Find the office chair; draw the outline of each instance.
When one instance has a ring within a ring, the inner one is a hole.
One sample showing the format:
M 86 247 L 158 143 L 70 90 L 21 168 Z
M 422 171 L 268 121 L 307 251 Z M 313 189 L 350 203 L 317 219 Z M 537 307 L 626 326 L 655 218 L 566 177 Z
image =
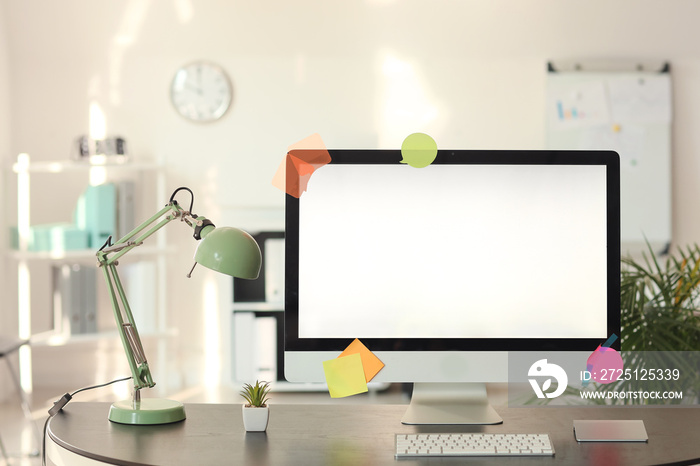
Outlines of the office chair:
M 37 426 L 32 417 L 31 410 L 27 395 L 21 385 L 18 374 L 16 373 L 10 360 L 11 355 L 24 345 L 29 344 L 29 340 L 25 340 L 16 338 L 12 338 L 0 335 L 0 358 L 5 360 L 12 380 L 15 385 L 20 396 L 21 405 L 26 419 L 31 425 L 37 440 L 37 452 L 41 443 L 41 435 Z M 0 452 L 6 461 L 9 465 L 9 457 L 0 437 Z

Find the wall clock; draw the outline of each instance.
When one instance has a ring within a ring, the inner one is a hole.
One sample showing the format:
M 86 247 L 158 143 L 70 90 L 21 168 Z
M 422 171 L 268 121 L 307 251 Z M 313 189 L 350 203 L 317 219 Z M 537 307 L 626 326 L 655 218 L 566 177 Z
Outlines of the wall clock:
M 231 82 L 223 68 L 213 63 L 204 61 L 197 61 L 186 65 L 177 70 L 171 84 L 170 95 L 172 104 L 178 113 L 189 120 L 199 122 L 210 122 L 220 119 L 226 112 L 231 105 L 233 92 Z

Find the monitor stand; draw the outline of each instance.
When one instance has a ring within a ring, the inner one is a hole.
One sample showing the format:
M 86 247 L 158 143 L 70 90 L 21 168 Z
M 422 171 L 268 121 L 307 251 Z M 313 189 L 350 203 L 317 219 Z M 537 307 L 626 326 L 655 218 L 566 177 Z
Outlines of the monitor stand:
M 414 383 L 412 398 L 407 410 L 401 421 L 404 424 L 418 425 L 425 424 L 478 424 L 483 425 L 502 424 L 503 420 L 488 402 L 485 383 Z

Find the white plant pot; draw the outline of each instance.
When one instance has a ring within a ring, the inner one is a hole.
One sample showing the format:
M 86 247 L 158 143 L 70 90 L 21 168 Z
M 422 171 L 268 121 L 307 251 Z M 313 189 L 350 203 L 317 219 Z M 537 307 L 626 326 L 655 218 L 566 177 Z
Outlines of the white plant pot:
M 266 431 L 269 417 L 269 407 L 254 407 L 243 405 L 242 410 L 244 427 L 247 432 L 262 432 Z

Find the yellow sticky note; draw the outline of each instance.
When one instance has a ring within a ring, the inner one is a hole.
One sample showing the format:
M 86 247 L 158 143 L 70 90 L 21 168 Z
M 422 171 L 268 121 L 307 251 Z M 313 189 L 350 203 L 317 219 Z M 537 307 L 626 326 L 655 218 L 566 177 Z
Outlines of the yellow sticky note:
M 344 397 L 366 392 L 368 391 L 362 364 L 361 358 L 359 354 L 352 354 L 352 355 L 341 357 L 323 362 L 325 376 L 331 398 L 337 398 Z
M 353 354 L 359 354 L 361 358 L 366 382 L 370 382 L 384 366 L 383 362 L 362 343 L 359 339 L 355 339 L 340 355 L 339 357 L 344 357 Z

